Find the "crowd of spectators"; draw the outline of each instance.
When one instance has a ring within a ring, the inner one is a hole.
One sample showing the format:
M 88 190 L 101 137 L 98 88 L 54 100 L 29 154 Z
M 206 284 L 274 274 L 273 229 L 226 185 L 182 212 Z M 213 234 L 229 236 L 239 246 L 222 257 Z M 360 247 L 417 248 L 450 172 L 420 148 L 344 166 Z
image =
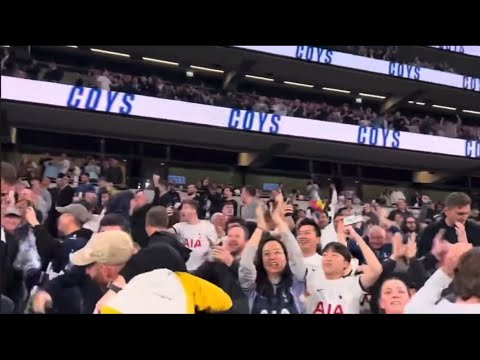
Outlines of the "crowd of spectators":
M 284 116 L 288 116 L 313 119 L 332 122 L 386 128 L 402 131 L 470 140 L 480 139 L 480 126 L 466 126 L 458 115 L 454 118 L 448 117 L 437 118 L 432 115 L 416 113 L 409 114 L 398 111 L 393 114 L 380 112 L 379 108 L 353 103 L 334 103 L 330 100 L 324 101 L 303 101 L 298 99 L 262 96 L 256 93 L 232 92 L 206 86 L 202 83 L 181 83 L 166 81 L 157 76 L 138 76 L 129 74 L 113 73 L 105 69 L 101 70 L 93 69 L 85 70 L 85 74 L 70 73 L 54 62 L 48 63 L 46 67 L 40 65 L 35 59 L 31 59 L 28 64 L 21 65 L 8 50 L 4 49 L 5 53 L 2 62 L 2 74 L 26 78 L 96 87 L 103 89 L 158 97 L 168 99 L 261 112 L 274 113 Z M 371 54 L 378 54 L 374 50 Z
M 259 198 L 256 187 L 244 185 L 235 199 L 233 187 L 217 185 L 204 178 L 198 186 L 190 182 L 183 197 L 173 185 L 153 175 L 154 198 L 149 202 L 143 189 L 110 192 L 108 183 L 101 181 L 95 188 L 84 175 L 75 189 L 69 184 L 69 176 L 59 173 L 55 186 L 49 186 L 49 178 L 31 180 L 21 188 L 15 167 L 2 161 L 2 193 L 0 257 L 0 313 L 86 314 L 97 313 L 181 313 L 192 314 L 204 312 L 246 314 L 325 314 L 480 313 L 479 297 L 480 225 L 472 212 L 471 200 L 467 194 L 455 192 L 447 196 L 444 209 L 435 209 L 429 198 L 418 193 L 410 202 L 400 190 L 382 194 L 384 198 L 366 202 L 358 213 L 355 205 L 361 200 L 339 191 L 331 183 L 329 193 L 321 194 L 318 185 L 310 180 L 306 190 L 311 199 L 307 208 L 298 208 L 296 191 L 288 194 L 282 185 L 272 191 L 268 199 Z M 422 208 L 417 215 L 408 206 L 409 202 Z M 389 213 L 384 204 L 387 198 L 395 208 Z M 51 205 L 45 215 L 41 209 L 47 200 Z
M 405 61 L 400 60 L 398 56 L 398 46 L 377 46 L 373 47 L 363 46 L 348 46 L 347 48 L 350 53 L 366 57 L 393 62 L 400 62 L 405 63 Z M 430 62 L 422 60 L 417 56 L 413 58 L 406 61 L 407 64 L 430 69 L 437 70 L 445 72 L 456 73 L 456 72 L 446 61 L 442 62 Z
M 104 180 L 117 186 L 125 185 L 125 170 L 124 165 L 116 158 L 111 158 L 99 160 L 91 156 L 84 158 L 70 158 L 64 152 L 59 156 L 53 156 L 49 153 L 35 157 L 23 153 L 21 158 L 16 164 L 18 171 L 19 178 L 28 182 L 35 178 L 41 178 L 46 177 L 54 180 L 63 175 L 67 175 L 71 180 L 71 184 L 76 188 L 80 182 L 82 175 L 88 176 L 88 181 L 93 184 L 97 185 L 100 180 Z

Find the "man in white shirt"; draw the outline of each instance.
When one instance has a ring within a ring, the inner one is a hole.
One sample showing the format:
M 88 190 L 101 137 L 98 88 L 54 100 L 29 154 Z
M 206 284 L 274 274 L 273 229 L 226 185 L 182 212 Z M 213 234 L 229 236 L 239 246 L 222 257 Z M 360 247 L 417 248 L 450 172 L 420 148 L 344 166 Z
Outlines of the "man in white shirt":
M 362 300 L 366 294 L 366 290 L 374 284 L 382 273 L 382 266 L 373 252 L 365 242 L 355 231 L 350 225 L 345 230 L 352 239 L 356 241 L 366 261 L 362 275 L 344 277 L 345 272 L 350 267 L 351 255 L 347 247 L 341 243 L 335 242 L 330 243 L 323 249 L 322 262 L 323 273 L 316 267 L 308 267 L 306 278 L 306 286 L 307 294 L 305 304 L 306 314 L 359 314 Z
M 306 265 L 310 265 L 317 268 L 316 271 L 323 276 L 322 257 L 319 252 L 319 247 L 323 234 L 319 227 L 313 219 L 305 218 L 298 223 L 297 228 L 297 239 L 304 257 L 304 262 Z M 344 275 L 347 275 L 355 271 L 358 266 L 358 260 L 353 258 L 350 261 L 351 266 L 346 269 Z
M 320 211 L 316 211 L 312 214 L 314 219 L 319 226 L 322 234 L 321 239 L 321 245 L 323 249 L 328 243 L 337 241 L 338 236 L 337 235 L 336 229 L 334 224 L 331 220 L 336 213 L 338 202 L 338 196 L 335 185 L 333 182 L 330 186 L 332 190 L 332 194 L 329 206 L 330 209 L 327 213 L 327 209 Z
M 61 155 L 61 159 L 59 163 L 59 173 L 66 174 L 67 174 L 70 168 L 70 161 L 65 153 L 62 153 Z
M 301 249 L 304 258 L 304 262 L 306 265 L 310 265 L 318 267 L 321 269 L 321 255 L 317 252 L 321 237 L 321 231 L 319 227 L 313 219 L 305 218 L 298 223 L 297 230 L 297 240 Z
M 199 220 L 197 210 L 199 205 L 195 200 L 183 200 L 180 212 L 181 218 L 185 220 L 178 223 L 173 226 L 172 231 L 178 235 L 181 242 L 188 248 L 192 250 L 190 257 L 186 264 L 189 271 L 196 270 L 207 258 L 211 248 L 218 244 L 218 236 L 213 224 L 205 220 Z
M 104 90 L 110 90 L 110 87 L 112 83 L 109 77 L 109 73 L 108 70 L 104 70 L 103 73 L 96 78 L 97 85 L 99 89 Z
M 414 296 L 405 307 L 405 313 L 465 314 L 480 314 L 480 247 L 472 248 L 472 244 L 465 242 L 459 242 L 451 246 L 446 256 L 442 267 L 435 272 L 418 292 Z M 446 299 L 441 299 L 441 293 L 445 289 L 453 282 L 456 299 L 454 303 Z

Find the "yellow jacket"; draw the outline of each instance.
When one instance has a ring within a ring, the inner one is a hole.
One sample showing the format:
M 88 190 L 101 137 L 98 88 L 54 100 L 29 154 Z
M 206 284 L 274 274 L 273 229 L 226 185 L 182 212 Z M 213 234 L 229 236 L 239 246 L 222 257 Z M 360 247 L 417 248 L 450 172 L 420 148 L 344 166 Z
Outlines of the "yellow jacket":
M 229 310 L 232 306 L 232 300 L 223 290 L 207 281 L 185 272 L 173 272 L 167 269 L 158 269 L 135 277 L 105 306 L 100 309 L 100 314 L 193 314 L 197 311 L 216 312 L 223 312 Z

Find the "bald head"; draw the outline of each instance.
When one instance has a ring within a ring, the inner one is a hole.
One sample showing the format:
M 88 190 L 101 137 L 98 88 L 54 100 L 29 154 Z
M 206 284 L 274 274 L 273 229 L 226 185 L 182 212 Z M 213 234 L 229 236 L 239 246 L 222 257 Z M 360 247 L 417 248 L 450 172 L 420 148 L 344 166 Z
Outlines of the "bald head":
M 211 222 L 214 226 L 218 226 L 222 228 L 223 229 L 225 225 L 226 221 L 226 220 L 225 216 L 221 213 L 214 213 L 211 218 Z
M 382 227 L 375 225 L 370 228 L 369 233 L 369 244 L 372 249 L 377 250 L 381 248 L 385 245 L 386 241 L 386 232 Z

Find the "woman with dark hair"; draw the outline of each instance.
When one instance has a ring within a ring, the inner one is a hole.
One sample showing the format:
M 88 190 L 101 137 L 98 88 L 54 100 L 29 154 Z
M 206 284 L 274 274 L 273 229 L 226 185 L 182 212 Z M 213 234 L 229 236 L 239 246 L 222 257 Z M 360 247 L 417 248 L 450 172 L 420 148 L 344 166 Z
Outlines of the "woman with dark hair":
M 410 300 L 411 296 L 407 285 L 404 280 L 399 277 L 392 276 L 384 281 L 381 286 L 380 291 L 380 296 L 378 302 L 378 306 L 380 313 L 387 314 L 403 314 L 405 306 L 407 305 Z
M 395 286 L 400 287 L 399 284 L 390 283 L 390 279 L 394 278 L 402 281 L 409 292 L 413 292 L 421 288 L 427 279 L 427 275 L 423 266 L 422 261 L 416 258 L 417 251 L 416 238 L 415 234 L 410 234 L 405 239 L 401 233 L 397 233 L 393 236 L 392 243 L 392 253 L 390 257 L 382 262 L 382 274 L 378 280 L 369 291 L 371 298 L 370 304 L 372 313 L 382 313 L 382 298 L 385 287 L 385 283 L 389 282 L 390 286 Z M 397 307 L 405 307 L 406 301 L 401 304 L 396 304 Z M 396 292 L 392 290 L 389 292 L 393 293 Z M 398 309 L 392 311 L 400 311 Z
M 296 314 L 303 313 L 303 305 L 300 300 L 305 288 L 304 279 L 306 270 L 300 248 L 294 236 L 290 231 L 283 214 L 285 206 L 282 196 L 277 196 L 277 205 L 272 214 L 272 219 L 276 226 L 276 230 L 280 233 L 280 237 L 273 236 L 265 230 L 267 226 L 264 217 L 264 211 L 260 205 L 257 209 L 257 227 L 253 233 L 242 255 L 239 271 L 239 278 L 240 284 L 249 301 L 250 314 Z

